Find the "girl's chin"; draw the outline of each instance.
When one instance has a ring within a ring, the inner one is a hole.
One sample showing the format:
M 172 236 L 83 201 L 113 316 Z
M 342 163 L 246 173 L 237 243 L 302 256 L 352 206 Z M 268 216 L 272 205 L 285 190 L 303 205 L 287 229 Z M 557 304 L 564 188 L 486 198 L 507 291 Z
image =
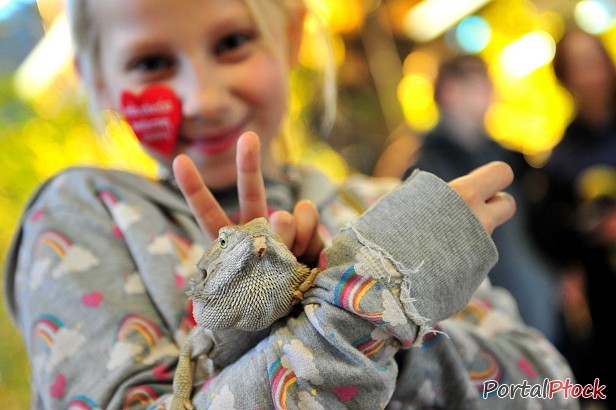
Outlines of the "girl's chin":
M 195 163 L 207 187 L 211 189 L 221 189 L 236 186 L 237 182 L 236 175 L 236 168 L 234 158 L 225 162 L 213 164 L 211 163 Z

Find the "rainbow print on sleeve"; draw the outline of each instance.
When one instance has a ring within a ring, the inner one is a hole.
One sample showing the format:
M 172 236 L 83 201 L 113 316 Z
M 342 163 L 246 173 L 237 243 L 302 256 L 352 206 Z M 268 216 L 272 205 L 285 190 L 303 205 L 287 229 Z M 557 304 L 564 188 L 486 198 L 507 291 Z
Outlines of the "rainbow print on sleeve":
M 132 387 L 129 391 L 128 391 L 124 399 L 123 409 L 128 409 L 133 408 L 136 406 L 140 408 L 149 404 L 153 403 L 164 393 L 158 386 L 146 385 Z
M 334 304 L 354 313 L 359 316 L 377 325 L 386 323 L 383 319 L 383 311 L 371 313 L 361 311 L 360 306 L 362 299 L 365 295 L 373 286 L 378 285 L 378 282 L 373 278 L 356 274 L 355 268 L 351 267 L 345 272 L 336 286 L 334 294 Z
M 160 329 L 155 324 L 145 317 L 134 314 L 127 315 L 121 322 L 118 329 L 117 338 L 119 342 L 127 342 L 131 334 L 135 333 L 141 336 L 147 343 L 150 348 L 153 348 L 162 336 Z
M 97 405 L 95 401 L 83 395 L 72 396 L 67 406 L 67 410 L 101 410 L 101 408 Z
M 50 348 L 53 344 L 56 336 L 60 329 L 62 329 L 64 326 L 63 322 L 58 318 L 52 315 L 48 314 L 44 314 L 38 319 L 33 327 L 33 335 L 38 339 L 43 340 L 46 346 Z
M 271 385 L 271 391 L 274 404 L 276 409 L 286 409 L 287 390 L 297 381 L 297 378 L 293 371 L 283 366 L 281 358 L 277 358 L 268 368 L 268 373 Z

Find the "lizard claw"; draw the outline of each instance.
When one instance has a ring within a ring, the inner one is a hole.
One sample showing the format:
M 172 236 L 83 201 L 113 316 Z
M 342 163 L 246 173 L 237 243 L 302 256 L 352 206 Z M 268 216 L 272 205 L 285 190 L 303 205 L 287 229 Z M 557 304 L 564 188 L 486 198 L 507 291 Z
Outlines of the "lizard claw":
M 303 298 L 304 293 L 316 285 L 315 281 L 316 277 L 322 270 L 314 267 L 304 282 L 300 285 L 298 289 L 293 292 L 293 298 L 294 296 L 293 304 L 299 303 Z

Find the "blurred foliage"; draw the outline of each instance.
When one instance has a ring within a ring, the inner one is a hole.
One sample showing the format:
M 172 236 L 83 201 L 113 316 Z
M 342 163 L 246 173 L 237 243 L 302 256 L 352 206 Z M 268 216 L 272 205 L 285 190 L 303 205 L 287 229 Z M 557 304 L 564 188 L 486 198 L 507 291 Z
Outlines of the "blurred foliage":
M 0 163 L 2 167 L 0 174 L 0 207 L 3 216 L 0 220 L 0 261 L 4 267 L 6 260 L 6 253 L 24 207 L 35 188 L 45 180 L 65 167 L 76 165 L 114 166 L 122 160 L 117 153 L 123 150 L 133 156 L 129 165 L 146 173 L 152 173 L 153 167 L 132 151 L 138 149 L 136 143 L 131 146 L 118 145 L 113 137 L 106 136 L 107 142 L 100 139 L 89 124 L 88 115 L 82 104 L 64 106 L 50 118 L 44 118 L 30 106 L 17 99 L 14 93 L 11 77 L 0 78 Z M 0 399 L 1 409 L 28 409 L 29 397 L 29 369 L 22 340 L 7 313 L 6 304 L 2 303 L 0 310 Z
M 34 156 L 31 149 L 21 142 L 22 128 L 19 124 L 24 124 L 32 118 L 32 111 L 17 101 L 13 96 L 11 78 L 1 78 L 0 84 L 0 161 L 2 168 L 0 175 L 0 206 L 3 216 L 0 220 L 0 261 L 4 265 L 8 245 L 17 221 L 20 210 L 25 202 L 30 190 L 39 181 L 32 164 Z M 3 302 L 0 306 L 0 327 L 2 336 L 0 340 L 0 395 L 3 405 L 10 409 L 24 409 L 28 407 L 29 399 L 29 372 L 27 360 L 21 337 L 17 332 L 6 312 L 6 306 Z M 0 287 L 4 291 L 4 282 Z

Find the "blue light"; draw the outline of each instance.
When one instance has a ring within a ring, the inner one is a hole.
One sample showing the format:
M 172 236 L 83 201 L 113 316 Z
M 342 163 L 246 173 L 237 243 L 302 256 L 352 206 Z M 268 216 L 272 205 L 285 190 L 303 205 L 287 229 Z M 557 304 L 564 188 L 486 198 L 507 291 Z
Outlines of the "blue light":
M 0 0 L 0 21 L 8 19 L 13 16 L 14 13 L 20 10 L 25 7 L 29 6 L 36 1 L 34 0 Z
M 611 2 L 600 0 L 581 0 L 576 6 L 574 12 L 574 18 L 577 24 L 584 30 L 593 34 L 600 34 L 605 32 L 614 26 L 616 14 L 616 6 Z
M 479 53 L 486 47 L 490 40 L 491 36 L 491 27 L 484 19 L 478 16 L 470 16 L 465 18 L 459 23 L 455 29 L 455 41 L 462 50 L 468 53 Z

